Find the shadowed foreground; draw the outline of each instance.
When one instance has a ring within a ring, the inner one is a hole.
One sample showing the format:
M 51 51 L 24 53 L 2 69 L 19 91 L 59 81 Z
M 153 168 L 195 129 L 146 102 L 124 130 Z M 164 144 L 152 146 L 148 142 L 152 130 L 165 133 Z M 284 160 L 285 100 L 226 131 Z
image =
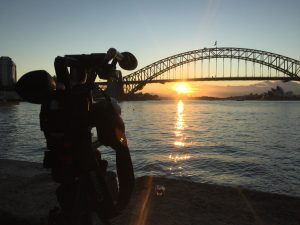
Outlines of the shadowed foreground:
M 177 225 L 186 225 L 190 224 L 199 225 L 221 225 L 225 224 L 236 225 L 258 224 L 259 225 L 265 224 L 300 225 L 300 198 L 259 192 L 246 190 L 239 188 L 226 187 L 182 181 L 158 177 L 141 177 L 136 180 L 136 188 L 130 203 L 122 215 L 111 221 L 116 225 Z M 18 161 L 6 160 L 0 160 L 0 224 L 13 225 L 41 225 L 46 224 L 48 211 L 57 205 L 55 195 L 56 184 L 52 182 L 49 172 L 43 169 L 41 164 Z M 163 196 L 156 196 L 154 189 L 156 184 L 165 186 L 166 190 Z

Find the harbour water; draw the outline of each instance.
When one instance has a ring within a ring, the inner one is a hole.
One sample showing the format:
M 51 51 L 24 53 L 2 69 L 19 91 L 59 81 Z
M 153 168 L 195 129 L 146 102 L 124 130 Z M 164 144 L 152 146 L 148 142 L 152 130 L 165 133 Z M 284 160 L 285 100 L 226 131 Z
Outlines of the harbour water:
M 126 125 L 126 132 L 133 160 L 135 173 L 137 177 L 145 175 L 157 175 L 206 183 L 234 186 L 240 186 L 256 190 L 296 196 L 300 196 L 300 101 L 218 101 L 167 100 L 163 101 L 121 102 L 122 116 Z M 40 106 L 27 103 L 22 103 L 14 105 L 0 105 L 0 158 L 42 162 L 45 143 L 43 135 L 39 128 L 39 114 Z M 103 157 L 109 161 L 110 168 L 114 169 L 114 151 L 108 148 L 100 147 Z

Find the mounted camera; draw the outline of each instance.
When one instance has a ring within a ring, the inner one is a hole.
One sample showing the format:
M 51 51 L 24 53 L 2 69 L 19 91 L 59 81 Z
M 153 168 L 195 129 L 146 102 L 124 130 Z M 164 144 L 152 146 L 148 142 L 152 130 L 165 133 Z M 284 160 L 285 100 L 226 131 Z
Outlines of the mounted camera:
M 96 77 L 108 80 L 112 79 L 120 82 L 122 78 L 120 73 L 116 68 L 117 62 L 124 70 L 131 70 L 137 68 L 137 60 L 130 52 L 119 53 L 116 49 L 111 48 L 105 53 L 97 53 L 86 55 L 66 55 L 62 57 L 56 57 L 54 64 L 56 75 L 56 79 L 43 70 L 33 71 L 23 75 L 16 85 L 16 90 L 25 101 L 41 105 L 40 118 L 40 128 L 44 133 L 47 144 L 44 160 L 44 167 L 51 168 L 53 179 L 60 184 L 57 193 L 57 198 L 60 204 L 62 212 L 62 224 L 89 224 L 88 215 L 92 212 L 96 212 L 100 219 L 108 224 L 108 219 L 118 215 L 128 202 L 134 186 L 134 176 L 131 158 L 125 134 L 125 126 L 120 114 L 120 108 L 115 101 L 103 91 L 99 101 L 94 101 L 92 91 Z M 107 161 L 102 159 L 97 148 L 100 144 L 112 147 L 115 151 L 118 183 L 115 174 L 107 171 Z M 95 126 L 97 131 L 97 140 L 93 142 L 91 130 Z

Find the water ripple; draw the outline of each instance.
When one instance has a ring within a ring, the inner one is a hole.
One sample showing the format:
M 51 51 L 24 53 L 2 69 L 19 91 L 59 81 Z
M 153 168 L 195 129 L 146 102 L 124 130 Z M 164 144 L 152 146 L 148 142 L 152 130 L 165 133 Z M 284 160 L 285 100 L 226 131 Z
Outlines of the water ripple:
M 243 186 L 252 189 L 285 194 L 300 196 L 300 143 L 299 139 L 300 127 L 300 102 L 263 102 L 253 101 L 240 104 L 234 101 L 149 101 L 145 102 L 121 102 L 122 115 L 126 125 L 126 130 L 136 176 L 149 175 L 159 175 L 208 183 L 236 186 Z M 45 143 L 44 137 L 39 128 L 39 106 L 25 103 L 6 107 L 0 107 L 0 158 L 7 158 L 41 162 L 42 160 Z M 101 147 L 103 157 L 108 160 L 110 169 L 115 169 L 115 155 L 113 150 Z

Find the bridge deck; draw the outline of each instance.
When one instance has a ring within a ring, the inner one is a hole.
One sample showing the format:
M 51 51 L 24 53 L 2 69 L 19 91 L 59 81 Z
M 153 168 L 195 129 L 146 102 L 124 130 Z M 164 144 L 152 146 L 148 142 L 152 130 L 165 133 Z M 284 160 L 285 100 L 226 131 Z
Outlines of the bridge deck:
M 284 76 L 286 77 L 223 77 L 199 78 L 179 79 L 163 79 L 153 80 L 147 81 L 148 85 L 150 83 L 160 83 L 162 84 L 172 82 L 186 82 L 205 81 L 257 81 L 270 80 L 274 80 L 291 81 L 300 81 L 300 78 L 298 77 L 293 78 Z M 136 84 L 141 83 L 141 81 L 123 81 L 123 84 Z M 108 83 L 106 82 L 96 82 L 96 84 L 101 85 L 105 85 Z

